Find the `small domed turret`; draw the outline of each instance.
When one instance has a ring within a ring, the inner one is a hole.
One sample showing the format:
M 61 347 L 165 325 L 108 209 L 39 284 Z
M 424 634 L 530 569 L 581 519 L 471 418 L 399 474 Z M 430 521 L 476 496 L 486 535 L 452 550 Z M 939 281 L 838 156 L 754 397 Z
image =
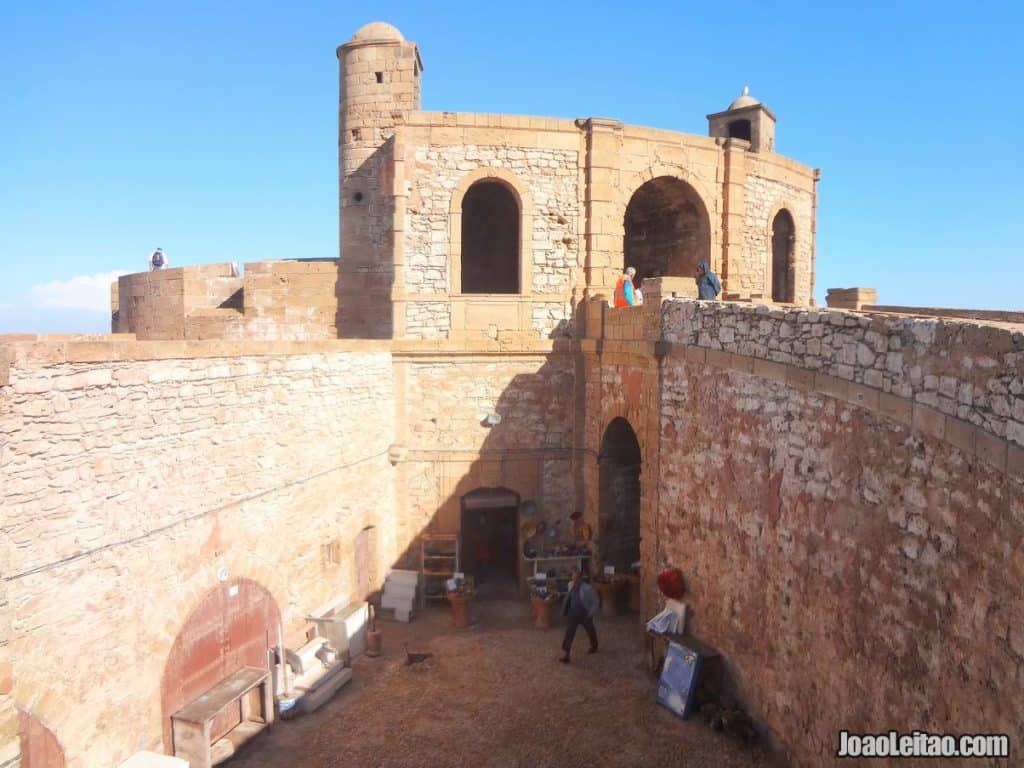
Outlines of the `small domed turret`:
M 380 21 L 374 21 L 363 26 L 351 37 L 350 42 L 387 41 L 404 42 L 404 38 L 401 32 L 394 26 L 388 23 Z
M 740 96 L 738 97 L 729 105 L 728 110 L 734 110 L 746 107 L 759 105 L 761 102 L 749 94 L 749 86 L 745 85 Z
M 722 140 L 730 139 L 741 140 L 749 143 L 749 150 L 753 152 L 774 151 L 775 117 L 761 101 L 750 95 L 749 86 L 744 86 L 741 95 L 734 99 L 726 110 L 708 116 L 709 124 L 709 135 Z

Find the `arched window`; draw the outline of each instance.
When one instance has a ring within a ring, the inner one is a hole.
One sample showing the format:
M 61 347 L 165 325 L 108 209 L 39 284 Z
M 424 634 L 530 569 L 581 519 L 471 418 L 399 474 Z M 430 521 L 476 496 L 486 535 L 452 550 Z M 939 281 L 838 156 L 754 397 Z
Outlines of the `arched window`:
M 710 263 L 710 221 L 703 202 L 695 190 L 682 180 L 667 175 L 648 181 L 634 192 L 627 207 L 624 219 L 624 267 L 635 267 L 639 278 L 668 276 L 695 277 L 698 261 L 705 260 Z
M 463 294 L 514 294 L 520 292 L 520 211 L 518 201 L 512 190 L 502 182 L 486 179 L 474 183 L 462 199 L 461 234 L 461 290 Z
M 772 298 L 773 302 L 790 303 L 794 301 L 794 268 L 793 257 L 795 238 L 795 226 L 791 215 L 788 210 L 782 209 L 776 214 L 772 224 Z

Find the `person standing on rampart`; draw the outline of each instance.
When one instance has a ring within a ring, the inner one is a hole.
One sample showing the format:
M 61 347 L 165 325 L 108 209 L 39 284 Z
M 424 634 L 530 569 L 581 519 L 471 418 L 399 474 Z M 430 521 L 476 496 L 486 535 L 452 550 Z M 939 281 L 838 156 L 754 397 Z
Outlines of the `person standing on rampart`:
M 614 307 L 621 307 L 634 306 L 636 303 L 634 292 L 633 279 L 636 274 L 636 269 L 632 267 L 627 267 L 619 278 L 615 286 L 613 304 Z
M 721 283 L 717 275 L 711 270 L 707 261 L 700 261 L 698 265 L 696 280 L 698 291 L 698 298 L 702 300 L 715 300 L 721 290 Z
M 157 247 L 151 254 L 148 261 L 149 267 L 149 271 L 155 271 L 168 267 L 168 262 L 161 248 Z

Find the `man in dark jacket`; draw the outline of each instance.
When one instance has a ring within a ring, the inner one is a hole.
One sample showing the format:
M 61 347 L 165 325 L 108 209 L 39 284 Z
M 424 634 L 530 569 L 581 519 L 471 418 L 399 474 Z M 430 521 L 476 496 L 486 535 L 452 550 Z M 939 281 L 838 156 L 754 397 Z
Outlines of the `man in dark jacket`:
M 587 632 L 590 642 L 589 653 L 596 653 L 598 649 L 598 640 L 593 620 L 600 606 L 600 599 L 592 586 L 584 581 L 579 567 L 573 567 L 571 574 L 571 580 L 568 592 L 563 603 L 563 614 L 568 620 L 562 647 L 564 654 L 559 660 L 563 663 L 569 663 L 571 648 L 578 626 L 582 625 Z
M 702 300 L 715 300 L 721 289 L 721 283 L 717 275 L 711 271 L 707 261 L 700 261 L 698 265 L 698 273 L 696 279 L 698 291 L 698 298 Z

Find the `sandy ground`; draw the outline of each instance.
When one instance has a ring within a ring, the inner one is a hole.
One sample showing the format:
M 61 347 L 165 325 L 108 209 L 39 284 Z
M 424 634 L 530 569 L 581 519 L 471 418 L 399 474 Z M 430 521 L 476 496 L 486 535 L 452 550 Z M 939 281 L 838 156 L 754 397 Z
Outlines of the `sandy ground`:
M 774 766 L 780 764 L 705 726 L 699 717 L 683 722 L 655 703 L 656 681 L 644 671 L 636 617 L 598 618 L 600 653 L 588 656 L 586 634 L 579 631 L 571 665 L 558 664 L 562 629 L 534 630 L 526 600 L 475 601 L 473 626 L 459 631 L 450 627 L 450 611 L 445 604 L 429 609 L 408 624 L 381 620 L 384 654 L 377 658 L 362 657 L 353 662 L 354 679 L 317 712 L 291 721 L 280 721 L 247 744 L 223 766 L 230 768 L 429 767 L 504 768 L 680 766 Z M 402 642 L 408 642 L 410 651 L 433 653 L 431 659 L 406 667 Z

